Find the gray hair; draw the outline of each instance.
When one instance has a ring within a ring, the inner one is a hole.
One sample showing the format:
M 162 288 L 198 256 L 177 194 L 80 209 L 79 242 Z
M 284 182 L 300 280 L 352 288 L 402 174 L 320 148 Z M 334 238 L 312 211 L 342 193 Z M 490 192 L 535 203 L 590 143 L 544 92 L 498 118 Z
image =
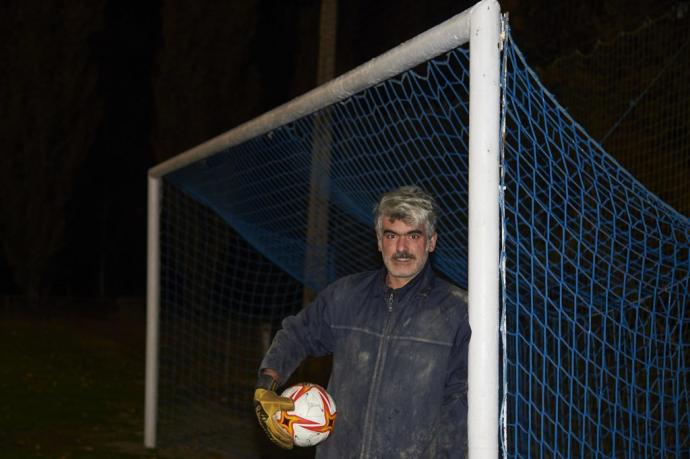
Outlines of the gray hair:
M 411 226 L 416 226 L 420 224 L 424 224 L 426 228 L 427 236 L 430 237 L 436 232 L 436 227 L 438 211 L 438 207 L 433 196 L 416 186 L 403 186 L 399 188 L 383 194 L 374 208 L 375 227 L 377 235 L 382 235 L 382 221 L 384 217 L 394 220 L 400 220 Z

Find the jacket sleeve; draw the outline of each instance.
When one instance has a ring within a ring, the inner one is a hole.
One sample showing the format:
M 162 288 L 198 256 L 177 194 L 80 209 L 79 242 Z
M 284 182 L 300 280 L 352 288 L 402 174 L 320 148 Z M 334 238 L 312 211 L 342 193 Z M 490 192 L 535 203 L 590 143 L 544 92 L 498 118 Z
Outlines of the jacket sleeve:
M 466 312 L 463 321 L 459 328 L 453 345 L 449 362 L 444 392 L 443 404 L 436 429 L 428 453 L 428 457 L 439 458 L 464 458 L 467 454 L 467 377 L 468 349 L 471 332 Z
M 271 368 L 278 372 L 282 382 L 286 381 L 306 356 L 321 356 L 331 353 L 333 348 L 333 338 L 330 326 L 330 316 L 333 303 L 335 285 L 331 285 L 322 291 L 313 302 L 295 315 L 289 316 L 283 320 L 282 327 L 276 334 L 269 349 L 261 362 L 259 371 L 265 368 Z

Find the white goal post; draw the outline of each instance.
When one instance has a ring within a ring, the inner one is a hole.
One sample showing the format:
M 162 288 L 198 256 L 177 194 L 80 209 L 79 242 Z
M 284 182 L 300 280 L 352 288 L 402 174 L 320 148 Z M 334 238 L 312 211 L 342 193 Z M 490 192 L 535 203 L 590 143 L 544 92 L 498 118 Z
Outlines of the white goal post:
M 469 350 L 468 402 L 468 431 L 469 455 L 473 458 L 496 458 L 499 450 L 499 323 L 500 223 L 499 219 L 500 105 L 500 51 L 502 36 L 502 25 L 499 3 L 494 0 L 483 0 L 467 10 L 353 70 L 281 106 L 156 166 L 149 170 L 148 187 L 147 321 L 144 442 L 146 447 L 156 448 L 157 427 L 159 320 L 160 293 L 159 226 L 162 177 L 171 172 L 319 110 L 469 42 L 470 56 L 469 174 L 469 258 L 468 275 L 469 317 L 472 334 Z

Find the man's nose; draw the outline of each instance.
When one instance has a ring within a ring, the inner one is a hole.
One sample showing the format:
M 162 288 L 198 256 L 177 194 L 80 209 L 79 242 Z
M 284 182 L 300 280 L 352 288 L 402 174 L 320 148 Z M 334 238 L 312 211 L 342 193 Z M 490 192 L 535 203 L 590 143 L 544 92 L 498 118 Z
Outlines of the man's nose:
M 403 251 L 407 246 L 407 237 L 403 235 L 403 236 L 398 237 L 397 241 L 396 242 L 396 250 L 399 251 Z

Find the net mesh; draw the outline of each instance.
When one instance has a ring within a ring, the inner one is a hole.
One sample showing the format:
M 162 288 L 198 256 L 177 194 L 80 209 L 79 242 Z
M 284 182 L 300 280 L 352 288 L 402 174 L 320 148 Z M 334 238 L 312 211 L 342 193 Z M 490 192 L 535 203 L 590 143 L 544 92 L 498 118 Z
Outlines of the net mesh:
M 164 179 L 161 225 L 161 317 L 159 435 L 161 445 L 181 445 L 221 451 L 233 457 L 255 457 L 276 452 L 256 426 L 251 401 L 257 365 L 282 317 L 301 308 L 304 286 L 316 291 L 343 275 L 380 266 L 370 212 L 380 193 L 403 184 L 417 184 L 438 196 L 441 207 L 440 238 L 433 260 L 436 270 L 460 286 L 467 287 L 468 49 L 461 47 L 327 108 L 169 174 Z M 576 124 L 546 92 L 509 39 L 504 48 L 505 135 L 503 153 L 503 255 L 505 262 L 502 300 L 503 360 L 503 453 L 510 457 L 607 455 L 614 456 L 681 456 L 690 454 L 689 331 L 687 303 L 690 234 L 688 221 L 645 189 Z
M 589 53 L 578 53 L 558 59 L 540 72 L 543 81 L 554 93 L 560 102 L 579 123 L 613 156 L 644 185 L 685 216 L 690 215 L 690 189 L 687 185 L 687 178 L 690 173 L 690 142 L 686 139 L 690 127 L 690 83 L 690 11 L 688 2 L 679 2 L 632 30 L 600 43 Z
M 506 48 L 506 132 L 504 162 L 504 203 L 505 277 L 504 288 L 506 452 L 526 457 L 681 457 L 690 454 L 690 319 L 688 315 L 689 221 L 648 191 L 604 151 L 545 91 L 511 42 Z
M 159 364 L 159 444 L 163 449 L 178 447 L 221 451 L 232 456 L 243 457 L 256 450 L 253 440 L 256 435 L 254 424 L 248 422 L 253 407 L 248 406 L 256 379 L 254 368 L 270 344 L 271 335 L 282 317 L 300 309 L 302 300 L 300 285 L 250 245 L 216 213 L 164 181 L 160 231 L 161 261 L 161 289 Z

